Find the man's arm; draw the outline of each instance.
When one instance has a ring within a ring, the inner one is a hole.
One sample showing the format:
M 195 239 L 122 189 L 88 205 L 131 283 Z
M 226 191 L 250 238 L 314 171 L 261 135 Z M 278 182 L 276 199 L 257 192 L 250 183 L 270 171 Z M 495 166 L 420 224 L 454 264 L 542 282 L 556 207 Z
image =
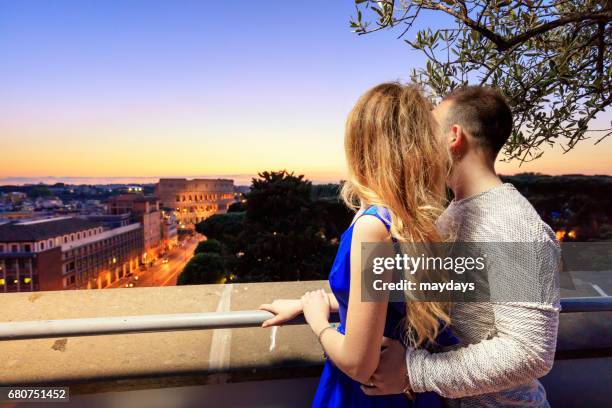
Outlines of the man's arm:
M 544 306 L 532 307 L 523 305 L 493 304 L 496 321 L 495 335 L 476 344 L 450 351 L 438 353 L 431 353 L 422 349 L 404 351 L 399 342 L 387 342 L 386 354 L 372 378 L 373 387 L 361 387 L 365 393 L 371 395 L 397 394 L 405 390 L 407 384 L 413 392 L 433 391 L 444 397 L 456 398 L 496 392 L 529 382 L 546 374 L 552 367 L 556 345 L 556 337 L 558 325 L 558 309 Z
M 560 254 L 557 242 L 545 234 L 544 239 L 526 248 L 521 246 L 522 256 L 516 258 L 511 252 L 505 251 L 496 255 L 492 268 L 496 273 L 488 275 L 491 291 L 499 300 L 524 291 L 536 301 L 520 302 L 490 303 L 493 320 L 485 332 L 470 330 L 474 323 L 482 315 L 482 310 L 477 303 L 467 303 L 455 304 L 451 311 L 451 332 L 454 326 L 471 332 L 473 341 L 461 348 L 439 353 L 431 353 L 422 349 L 406 351 L 406 368 L 410 386 L 413 392 L 433 391 L 447 398 L 457 398 L 497 392 L 528 383 L 547 374 L 554 364 L 559 318 L 559 288 L 555 275 L 559 272 Z M 383 377 L 381 389 L 385 387 L 387 372 Z M 386 370 L 380 366 L 376 371 L 382 373 Z
M 493 337 L 465 347 L 450 351 L 432 354 L 425 350 L 408 350 L 406 354 L 407 372 L 412 390 L 416 392 L 432 391 L 448 398 L 455 398 L 496 392 L 530 382 L 547 374 L 553 366 L 556 345 L 559 311 L 551 307 L 535 308 L 526 306 L 493 304 L 497 332 Z
M 482 340 L 451 351 L 434 354 L 418 349 L 407 352 L 406 358 L 408 375 L 412 389 L 416 392 L 433 391 L 447 398 L 457 398 L 497 392 L 528 383 L 547 374 L 553 366 L 555 353 L 559 320 L 558 296 L 559 290 L 554 278 L 558 272 L 560 257 L 558 245 L 547 237 L 540 241 L 522 245 L 520 257 L 502 247 L 491 261 L 490 270 L 496 272 L 487 274 L 493 299 L 525 298 L 530 300 L 519 302 L 490 302 L 493 321 L 491 327 L 485 332 L 470 329 L 471 322 L 482 314 L 482 306 L 476 303 L 455 304 L 455 312 L 451 312 L 451 320 Z

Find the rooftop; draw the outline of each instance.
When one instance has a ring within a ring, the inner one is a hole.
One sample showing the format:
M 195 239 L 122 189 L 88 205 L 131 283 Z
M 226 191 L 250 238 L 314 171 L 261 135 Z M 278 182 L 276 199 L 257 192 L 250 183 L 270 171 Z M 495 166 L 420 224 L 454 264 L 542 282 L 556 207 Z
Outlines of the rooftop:
M 117 202 L 147 202 L 154 203 L 158 200 L 153 196 L 146 196 L 142 194 L 132 193 L 122 194 L 108 198 L 108 203 Z
M 163 406 L 200 407 L 205 400 L 210 406 L 281 406 L 304 407 L 309 406 L 323 361 L 321 348 L 308 327 L 299 322 L 276 329 L 262 329 L 257 327 L 266 316 L 266 312 L 256 312 L 258 305 L 276 298 L 295 298 L 307 291 L 327 286 L 327 282 L 313 281 L 94 290 L 85 290 L 27 293 L 11 293 L 0 296 L 0 309 L 12 311 L 0 316 L 0 354 L 4 356 L 4 370 L 0 370 L 0 385 L 70 385 L 71 401 L 82 407 L 146 406 Z M 611 298 L 565 299 L 560 324 L 555 367 L 543 380 L 551 406 L 603 406 L 608 401 L 607 382 L 612 346 L 609 315 L 612 305 Z M 18 331 L 13 324 L 28 326 L 31 321 L 48 333 L 42 337 L 24 337 L 21 341 L 6 337 Z M 67 333 L 66 328 L 80 329 L 73 319 L 55 324 L 49 320 L 96 318 L 80 326 L 81 332 Z M 100 323 L 108 329 L 108 323 L 132 326 L 128 331 L 97 331 Z M 147 323 L 159 324 L 153 331 L 147 329 Z M 195 317 L 199 326 L 188 327 Z
M 66 251 L 86 245 L 95 242 L 105 239 L 113 237 L 127 232 L 135 230 L 141 227 L 141 223 L 135 223 L 116 228 L 111 229 L 79 240 L 64 244 L 62 244 L 62 251 Z
M 120 214 L 97 214 L 87 215 L 82 218 L 84 218 L 88 220 L 96 222 L 111 221 L 116 221 L 129 220 L 131 215 L 129 214 L 131 213 L 122 213 Z
M 102 226 L 100 223 L 73 217 L 59 217 L 55 218 L 24 222 L 13 222 L 0 225 L 0 242 L 30 242 L 43 240 L 95 228 Z

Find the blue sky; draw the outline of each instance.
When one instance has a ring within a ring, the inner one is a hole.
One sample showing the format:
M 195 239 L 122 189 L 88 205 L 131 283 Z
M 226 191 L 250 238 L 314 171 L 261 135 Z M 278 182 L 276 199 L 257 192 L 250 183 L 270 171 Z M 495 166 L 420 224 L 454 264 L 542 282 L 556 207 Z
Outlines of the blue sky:
M 354 1 L 258 2 L 246 1 L 219 2 L 203 1 L 60 1 L 0 0 L 0 133 L 6 160 L 0 171 L 0 177 L 197 176 L 231 174 L 252 174 L 259 170 L 289 168 L 321 181 L 340 179 L 344 173 L 342 142 L 344 119 L 361 92 L 384 80 L 408 79 L 411 68 L 425 63 L 421 54 L 410 50 L 402 40 L 396 40 L 397 32 L 386 31 L 359 37 L 350 31 L 348 20 L 354 12 Z M 422 26 L 440 25 L 440 20 L 425 16 Z

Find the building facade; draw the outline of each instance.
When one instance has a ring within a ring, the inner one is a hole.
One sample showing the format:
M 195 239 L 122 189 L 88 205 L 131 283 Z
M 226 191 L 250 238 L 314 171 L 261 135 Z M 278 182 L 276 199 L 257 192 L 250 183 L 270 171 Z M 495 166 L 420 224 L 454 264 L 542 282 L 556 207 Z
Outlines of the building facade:
M 99 223 L 103 225 L 105 229 L 112 229 L 121 227 L 126 226 L 133 223 L 131 215 L 132 214 L 126 213 L 124 214 L 118 214 L 114 215 L 108 214 L 102 214 L 84 215 L 79 217 L 95 222 Z
M 144 250 L 142 254 L 142 262 L 147 264 L 160 256 L 162 251 L 162 214 L 159 208 L 159 202 L 156 198 L 143 196 L 142 194 L 122 194 L 110 198 L 107 203 L 108 207 L 108 213 L 113 216 L 117 216 L 126 214 L 130 214 L 132 221 L 141 223 L 143 227 L 143 234 Z
M 109 286 L 129 273 L 134 273 L 140 264 L 140 257 L 143 251 L 143 228 L 138 222 L 126 226 L 104 231 L 96 236 L 77 242 L 70 243 L 62 246 L 62 269 L 63 275 L 62 286 L 67 289 L 101 289 Z
M 143 247 L 142 234 L 142 226 L 138 223 L 106 231 L 100 223 L 73 217 L 59 217 L 57 218 L 23 222 L 11 222 L 0 225 L 0 292 L 14 292 L 87 288 L 103 288 L 138 267 L 139 257 Z
M 174 211 L 180 229 L 193 229 L 197 223 L 215 214 L 225 213 L 230 204 L 234 201 L 234 181 L 227 179 L 189 179 L 161 179 L 156 187 L 155 193 L 160 201 L 162 208 Z
M 168 251 L 172 249 L 177 246 L 178 242 L 178 238 L 177 223 L 174 211 L 168 211 L 162 210 L 162 245 L 164 251 Z

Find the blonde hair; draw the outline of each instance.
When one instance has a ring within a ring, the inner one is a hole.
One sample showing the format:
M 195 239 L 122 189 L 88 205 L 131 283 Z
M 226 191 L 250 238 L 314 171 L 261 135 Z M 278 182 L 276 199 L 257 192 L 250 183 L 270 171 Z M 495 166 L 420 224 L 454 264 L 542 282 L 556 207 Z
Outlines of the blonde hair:
M 396 241 L 422 243 L 442 241 L 434 223 L 443 209 L 446 198 L 445 182 L 450 163 L 448 152 L 437 133 L 437 125 L 431 113 L 432 106 L 415 86 L 396 83 L 383 83 L 371 89 L 362 95 L 350 113 L 346 122 L 345 149 L 348 165 L 348 180 L 343 184 L 341 195 L 346 204 L 354 210 L 366 205 L 377 205 L 387 208 L 391 217 L 391 235 Z M 420 302 L 407 300 L 406 330 L 413 346 L 422 345 L 425 341 L 434 342 L 440 328 L 440 323 L 449 324 L 448 304 L 441 302 Z

